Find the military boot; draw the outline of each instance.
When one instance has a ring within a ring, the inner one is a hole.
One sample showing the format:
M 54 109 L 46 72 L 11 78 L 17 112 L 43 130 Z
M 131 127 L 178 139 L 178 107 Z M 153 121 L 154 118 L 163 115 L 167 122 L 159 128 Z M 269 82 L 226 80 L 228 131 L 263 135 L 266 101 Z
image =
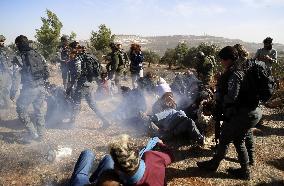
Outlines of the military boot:
M 219 164 L 219 162 L 218 162 L 213 159 L 210 160 L 201 162 L 197 162 L 197 166 L 201 169 L 211 171 L 215 171 L 213 172 L 217 171 Z
M 250 172 L 249 165 L 245 165 L 240 168 L 230 168 L 227 170 L 229 174 L 238 179 L 246 180 L 250 180 Z

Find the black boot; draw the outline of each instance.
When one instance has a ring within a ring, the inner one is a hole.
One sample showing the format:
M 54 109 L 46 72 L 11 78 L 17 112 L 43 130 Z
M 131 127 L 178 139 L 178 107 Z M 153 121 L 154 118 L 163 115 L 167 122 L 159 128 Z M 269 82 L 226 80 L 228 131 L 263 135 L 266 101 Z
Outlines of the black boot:
M 249 164 L 250 166 L 254 166 L 255 162 L 253 156 L 249 156 Z
M 197 166 L 201 169 L 207 170 L 210 171 L 217 171 L 219 164 L 219 162 L 217 162 L 212 159 L 210 160 L 201 162 L 197 162 Z
M 234 177 L 238 179 L 246 180 L 250 180 L 250 172 L 249 165 L 246 165 L 241 168 L 230 168 L 227 170 L 229 174 L 230 174 Z
M 250 166 L 254 166 L 255 161 L 254 160 L 254 152 L 250 150 L 248 150 L 249 164 Z

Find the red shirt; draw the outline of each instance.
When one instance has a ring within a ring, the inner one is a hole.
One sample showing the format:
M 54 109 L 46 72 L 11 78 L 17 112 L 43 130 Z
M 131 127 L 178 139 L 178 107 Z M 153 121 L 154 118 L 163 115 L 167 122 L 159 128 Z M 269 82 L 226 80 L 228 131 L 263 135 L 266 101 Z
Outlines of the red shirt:
M 170 164 L 173 160 L 173 156 L 171 152 L 167 148 L 164 144 L 159 143 L 157 144 L 163 152 L 157 151 L 149 151 L 145 152 L 142 158 L 145 162 L 146 168 L 143 176 L 141 180 L 134 185 L 143 186 L 162 186 L 166 185 L 165 182 L 165 174 L 166 166 Z

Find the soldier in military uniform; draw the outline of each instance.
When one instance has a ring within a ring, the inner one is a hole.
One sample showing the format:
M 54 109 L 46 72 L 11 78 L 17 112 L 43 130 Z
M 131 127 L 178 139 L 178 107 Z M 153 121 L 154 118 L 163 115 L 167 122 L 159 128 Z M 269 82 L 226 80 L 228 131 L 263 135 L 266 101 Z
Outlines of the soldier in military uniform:
M 69 53 L 68 42 L 68 38 L 67 36 L 63 36 L 61 37 L 60 54 L 59 58 L 61 73 L 62 73 L 63 85 L 65 90 L 67 87 L 69 76 L 69 71 L 68 64 L 67 64 L 69 60 Z
M 15 39 L 15 43 L 19 51 L 20 58 L 21 60 L 18 65 L 20 66 L 22 88 L 18 99 L 16 103 L 16 110 L 18 114 L 20 121 L 24 124 L 28 131 L 30 135 L 25 139 L 27 143 L 32 141 L 30 140 L 41 140 L 44 134 L 45 130 L 44 106 L 45 96 L 45 90 L 44 86 L 49 76 L 49 73 L 46 61 L 45 61 L 44 57 L 30 47 L 28 39 L 26 36 L 20 35 Z M 31 104 L 33 105 L 34 114 L 35 120 L 34 124 L 28 113 L 28 109 Z
M 108 63 L 107 67 L 109 74 L 110 79 L 114 79 L 115 84 L 117 87 L 119 91 L 120 89 L 120 83 L 121 77 L 125 69 L 125 60 L 118 48 L 116 44 L 115 43 L 111 43 L 110 46 L 112 51 L 110 55 L 111 59 L 109 65 Z
M 205 54 L 204 53 L 200 51 L 197 55 L 197 64 L 196 68 L 198 79 L 202 81 L 205 86 L 209 85 L 210 82 L 212 78 L 213 74 L 213 63 L 209 57 L 205 56 Z
M 4 109 L 8 107 L 9 103 L 9 88 L 8 90 L 10 77 L 9 68 L 9 60 L 7 52 L 5 46 L 4 48 L 5 37 L 2 35 L 0 35 L 0 109 Z
M 74 87 L 74 92 L 72 97 L 74 102 L 72 117 L 71 121 L 71 125 L 74 125 L 76 117 L 77 117 L 80 111 L 81 103 L 82 98 L 86 98 L 86 100 L 89 106 L 103 122 L 104 127 L 107 127 L 110 123 L 104 118 L 102 114 L 98 108 L 96 103 L 93 97 L 92 96 L 92 89 L 96 88 L 96 83 L 92 83 L 92 79 L 89 78 L 87 72 L 84 72 L 87 70 L 83 68 L 85 61 L 83 60 L 88 60 L 88 58 L 91 58 L 90 54 L 86 53 L 82 51 L 82 47 L 80 47 L 78 42 L 75 41 L 69 44 L 70 50 L 70 57 L 69 68 L 71 77 L 71 81 L 67 89 L 67 94 L 69 94 L 69 90 L 73 87 Z
M 234 47 L 228 46 L 219 51 L 219 55 L 222 65 L 224 66 L 225 70 L 219 79 L 217 84 L 216 101 L 221 106 L 219 106 L 221 114 L 223 117 L 223 122 L 219 142 L 216 153 L 211 160 L 197 163 L 199 168 L 212 171 L 216 171 L 218 168 L 220 163 L 225 157 L 226 152 L 230 143 L 233 142 L 237 152 L 239 161 L 241 168 L 235 169 L 230 168 L 228 172 L 234 176 L 241 179 L 250 179 L 250 173 L 248 152 L 245 143 L 245 139 L 250 129 L 257 124 L 261 117 L 261 112 L 258 106 L 259 101 L 255 94 L 254 99 L 248 99 L 250 88 L 243 83 L 244 73 L 241 64 L 238 63 L 238 52 Z
M 264 47 L 257 50 L 256 54 L 255 55 L 254 59 L 265 62 L 268 67 L 272 70 L 272 65 L 275 63 L 277 63 L 277 52 L 273 47 L 272 49 L 273 43 L 273 39 L 269 37 L 268 37 L 263 40 Z
M 120 57 L 122 61 L 124 67 L 123 70 L 122 75 L 123 73 L 123 79 L 125 80 L 127 79 L 126 75 L 127 77 L 127 68 L 129 65 L 129 61 L 130 61 L 128 56 L 126 52 L 123 50 L 122 45 L 122 44 L 118 42 L 116 45 L 120 55 Z
M 13 59 L 14 53 L 6 47 L 4 46 L 5 38 L 3 35 L 0 35 L 0 86 L 0 108 L 6 109 L 9 105 L 9 96 L 12 101 L 15 98 L 16 92 L 19 85 L 19 78 L 18 73 L 17 66 L 13 64 Z M 12 82 L 13 79 L 15 83 L 11 86 Z

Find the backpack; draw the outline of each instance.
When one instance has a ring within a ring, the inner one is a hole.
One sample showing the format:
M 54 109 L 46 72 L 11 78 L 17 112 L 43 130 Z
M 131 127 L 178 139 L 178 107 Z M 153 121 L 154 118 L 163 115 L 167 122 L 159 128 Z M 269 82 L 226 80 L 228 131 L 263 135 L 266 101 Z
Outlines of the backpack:
M 102 68 L 101 64 L 96 57 L 89 54 L 84 54 L 82 60 L 82 75 L 86 76 L 89 82 L 90 80 L 90 83 L 93 79 L 94 78 L 98 77 L 101 74 Z
M 49 73 L 47 65 L 45 59 L 38 53 L 34 50 L 30 50 L 25 53 L 25 59 L 27 62 L 30 68 L 30 71 L 34 80 L 42 79 L 46 79 L 49 77 Z
M 126 53 L 122 51 L 118 51 L 119 62 L 118 66 L 121 67 L 121 66 L 125 67 L 127 65 L 128 59 L 127 54 Z
M 264 62 L 260 61 L 253 60 L 249 60 L 246 65 L 244 79 L 244 84 L 246 87 L 248 91 L 248 98 L 256 98 L 262 102 L 264 103 L 268 101 L 272 96 L 273 92 L 275 88 L 275 81 L 271 74 L 270 70 L 266 65 Z

